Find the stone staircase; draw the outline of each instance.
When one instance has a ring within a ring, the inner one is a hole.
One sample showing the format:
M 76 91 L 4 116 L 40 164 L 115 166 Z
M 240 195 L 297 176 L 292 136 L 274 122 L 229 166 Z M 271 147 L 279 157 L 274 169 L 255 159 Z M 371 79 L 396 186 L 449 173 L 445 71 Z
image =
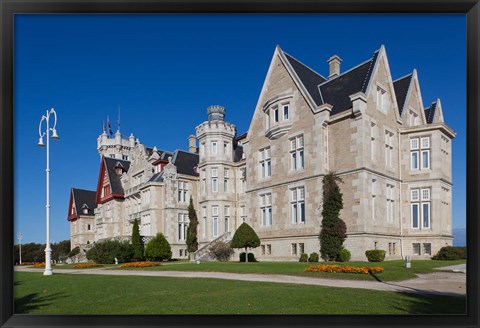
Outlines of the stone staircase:
M 232 233 L 231 232 L 227 232 L 210 242 L 204 245 L 196 251 L 197 252 L 192 253 L 190 257 L 191 261 L 213 261 L 209 253 L 209 248 L 216 243 L 221 242 L 229 243 L 231 239 L 232 235 Z
M 66 262 L 69 263 L 77 263 L 88 262 L 88 260 L 86 256 L 87 251 L 90 250 L 93 246 L 93 244 L 85 244 L 79 246 L 80 248 L 80 253 L 74 256 L 67 258 Z

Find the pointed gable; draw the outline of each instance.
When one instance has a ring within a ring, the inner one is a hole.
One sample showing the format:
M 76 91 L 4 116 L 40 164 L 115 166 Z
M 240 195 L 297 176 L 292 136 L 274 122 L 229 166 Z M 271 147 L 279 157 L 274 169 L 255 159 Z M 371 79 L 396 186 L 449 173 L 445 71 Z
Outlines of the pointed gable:
M 72 221 L 76 219 L 81 216 L 93 216 L 96 203 L 96 191 L 80 189 L 75 188 L 71 188 L 69 205 L 68 216 L 68 221 Z
M 96 204 L 103 203 L 111 199 L 116 198 L 124 198 L 124 191 L 123 186 L 121 180 L 121 174 L 118 174 L 116 168 L 121 167 L 123 172 L 128 172 L 130 166 L 130 162 L 125 160 L 116 159 L 108 157 L 102 157 L 100 170 L 96 193 Z
M 199 176 L 199 175 L 195 168 L 198 166 L 199 160 L 199 155 L 194 153 L 187 152 L 180 150 L 176 150 L 176 151 L 173 157 L 172 162 L 177 168 L 177 173 L 182 174 L 193 176 Z

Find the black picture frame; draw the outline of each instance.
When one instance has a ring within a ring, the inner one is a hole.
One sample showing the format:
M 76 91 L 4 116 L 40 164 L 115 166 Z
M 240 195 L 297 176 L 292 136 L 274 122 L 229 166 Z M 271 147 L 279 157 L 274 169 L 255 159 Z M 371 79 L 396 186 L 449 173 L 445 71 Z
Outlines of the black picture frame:
M 237 0 L 226 1 L 204 0 L 198 1 L 188 0 L 94 1 L 88 0 L 78 1 L 39 0 L 34 2 L 25 0 L 0 0 L 1 78 L 1 146 L 0 207 L 1 211 L 0 276 L 1 286 L 0 327 L 59 327 L 63 326 L 80 327 L 100 327 L 107 326 L 122 327 L 157 326 L 161 327 L 192 326 L 245 326 L 252 327 L 281 326 L 304 327 L 311 326 L 334 327 L 369 327 L 373 326 L 420 327 L 478 327 L 480 309 L 478 300 L 479 236 L 479 159 L 480 123 L 479 116 L 480 104 L 479 65 L 480 57 L 479 34 L 480 6 L 478 0 L 409 0 L 403 1 L 369 0 L 365 1 L 341 0 L 301 0 L 297 1 Z M 134 316 L 122 315 L 19 315 L 13 313 L 14 178 L 13 83 L 13 62 L 14 16 L 21 13 L 172 13 L 449 13 L 462 13 L 466 15 L 467 53 L 467 239 L 468 258 L 467 265 L 467 315 L 428 315 L 384 316 L 346 315 L 342 316 L 328 315 L 287 315 L 283 316 L 263 315 L 224 316 L 216 315 L 194 315 L 190 316 L 172 315 L 165 316 L 145 315 Z

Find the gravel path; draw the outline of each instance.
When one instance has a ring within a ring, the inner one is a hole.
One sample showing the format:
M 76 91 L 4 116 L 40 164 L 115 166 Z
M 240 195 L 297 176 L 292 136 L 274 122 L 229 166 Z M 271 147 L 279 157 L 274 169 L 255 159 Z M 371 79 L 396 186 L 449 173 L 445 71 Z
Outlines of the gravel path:
M 374 290 L 417 293 L 456 296 L 462 296 L 466 295 L 466 274 L 455 272 L 436 272 L 428 274 L 418 274 L 418 278 L 411 279 L 397 282 L 385 282 L 354 280 L 334 279 L 274 274 L 248 274 L 216 272 L 196 272 L 174 271 L 148 271 L 126 270 L 107 270 L 104 268 L 86 269 L 81 270 L 69 269 L 53 269 L 54 273 L 75 274 L 102 275 L 145 276 L 188 278 L 206 278 L 235 280 L 301 284 L 322 286 L 352 288 L 358 288 Z M 43 269 L 34 269 L 16 266 L 14 271 L 36 272 L 43 272 Z

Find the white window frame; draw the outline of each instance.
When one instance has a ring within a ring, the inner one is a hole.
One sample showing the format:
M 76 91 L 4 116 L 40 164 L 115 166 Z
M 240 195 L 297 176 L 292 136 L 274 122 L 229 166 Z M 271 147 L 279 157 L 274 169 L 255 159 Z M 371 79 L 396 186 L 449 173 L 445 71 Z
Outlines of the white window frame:
M 395 207 L 395 202 L 394 198 L 395 194 L 395 187 L 392 183 L 387 183 L 386 186 L 386 195 L 387 215 L 387 220 L 388 222 L 392 222 L 394 221 Z
M 427 230 L 431 229 L 431 195 L 431 188 L 417 188 L 411 190 L 411 227 L 416 230 L 421 229 Z M 418 218 L 417 226 L 414 225 L 413 214 L 413 209 L 416 205 L 417 208 Z
M 181 241 L 185 241 L 187 236 L 188 220 L 188 213 L 178 213 L 178 240 Z
M 302 187 L 291 188 L 290 191 L 291 206 L 292 224 L 300 224 L 298 223 L 304 224 L 306 219 L 305 206 L 305 186 L 300 186 Z
M 214 237 L 218 237 L 218 217 L 213 217 L 212 220 L 212 236 Z
M 304 135 L 300 135 L 293 138 L 289 139 L 290 143 L 290 170 L 293 171 L 299 171 L 304 169 L 305 168 L 304 147 Z
M 212 141 L 211 144 L 211 151 L 212 155 L 216 155 L 218 152 L 218 145 L 217 141 Z
M 385 111 L 386 109 L 386 103 L 387 91 L 378 85 L 377 86 L 377 92 L 376 96 L 377 100 L 377 108 L 381 110 L 381 111 Z
M 261 225 L 264 227 L 272 226 L 273 220 L 272 205 L 271 198 L 272 194 L 270 193 L 267 193 L 260 195 L 260 205 L 261 221 Z
M 260 177 L 263 179 L 271 178 L 271 173 L 272 169 L 271 164 L 271 150 L 270 146 L 260 150 L 259 153 L 260 160 L 259 161 Z
M 284 103 L 286 104 L 282 104 L 282 116 L 284 121 L 285 121 L 289 120 L 290 108 L 289 103 Z
M 387 168 L 392 168 L 393 164 L 392 162 L 393 160 L 393 136 L 394 136 L 393 132 L 389 131 L 390 130 L 385 130 L 385 164 Z

